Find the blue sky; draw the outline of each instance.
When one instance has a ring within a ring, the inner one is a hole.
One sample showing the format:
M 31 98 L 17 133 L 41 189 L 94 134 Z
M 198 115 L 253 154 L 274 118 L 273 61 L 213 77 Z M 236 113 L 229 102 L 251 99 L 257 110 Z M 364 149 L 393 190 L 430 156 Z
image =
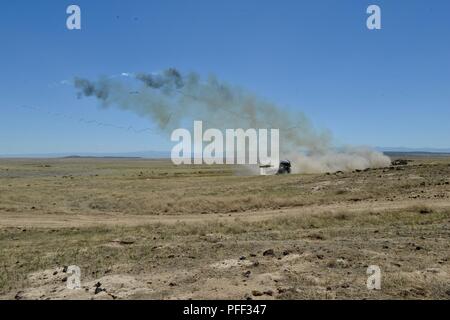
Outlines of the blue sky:
M 59 83 L 77 76 L 95 79 L 99 76 L 141 71 L 150 72 L 175 67 L 185 72 L 195 71 L 203 75 L 213 74 L 230 83 L 242 86 L 284 108 L 303 110 L 316 127 L 331 130 L 338 144 L 440 148 L 450 147 L 450 2 L 443 0 L 422 1 L 338 0 L 292 1 L 253 0 L 131 1 L 108 0 L 36 1 L 7 1 L 0 5 L 0 154 L 79 152 L 123 152 L 143 150 L 169 150 L 173 145 L 166 134 L 133 132 L 112 127 L 101 127 L 76 120 L 82 118 L 137 129 L 152 127 L 152 123 L 133 114 L 114 109 L 102 110 L 94 99 L 77 99 L 74 88 Z M 71 4 L 80 5 L 82 12 L 82 31 L 66 30 L 66 7 Z M 366 8 L 371 4 L 380 5 L 382 12 L 382 30 L 371 31 L 366 28 Z M 36 109 L 26 109 L 23 105 L 32 106 Z

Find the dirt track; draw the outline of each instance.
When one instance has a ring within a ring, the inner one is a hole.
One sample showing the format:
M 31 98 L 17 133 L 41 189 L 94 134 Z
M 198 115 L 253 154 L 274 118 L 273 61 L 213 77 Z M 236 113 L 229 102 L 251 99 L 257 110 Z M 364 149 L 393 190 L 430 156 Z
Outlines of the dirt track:
M 301 215 L 318 215 L 326 213 L 338 213 L 342 212 L 366 214 L 368 211 L 380 213 L 397 211 L 423 205 L 423 200 L 407 200 L 394 202 L 363 202 L 339 204 L 325 205 L 320 206 L 316 205 L 304 207 L 279 209 L 275 210 L 266 210 L 224 214 L 197 214 L 161 216 L 128 215 L 112 214 L 93 214 L 85 215 L 79 214 L 75 215 L 54 213 L 46 215 L 24 214 L 13 214 L 3 213 L 0 222 L 0 228 L 14 227 L 23 228 L 64 228 L 109 227 L 115 226 L 132 227 L 140 226 L 150 224 L 172 224 L 176 223 L 223 222 L 238 220 L 249 222 L 282 217 L 293 217 Z M 436 210 L 445 210 L 450 209 L 450 202 L 446 200 L 437 200 L 428 205 L 429 208 Z

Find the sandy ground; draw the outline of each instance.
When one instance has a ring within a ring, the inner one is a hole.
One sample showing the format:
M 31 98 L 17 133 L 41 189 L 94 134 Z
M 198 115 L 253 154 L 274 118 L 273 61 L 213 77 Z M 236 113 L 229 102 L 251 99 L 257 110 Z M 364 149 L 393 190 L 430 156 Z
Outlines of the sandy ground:
M 416 158 L 406 166 L 339 174 L 297 175 L 282 177 L 238 177 L 227 167 L 202 168 L 175 168 L 162 161 L 126 160 L 0 160 L 0 243 L 1 247 L 0 297 L 4 299 L 415 299 L 450 299 L 450 158 L 436 158 Z M 382 290 L 368 290 L 366 285 L 368 265 L 378 265 L 382 272 Z M 81 289 L 67 289 L 68 275 L 66 271 L 68 265 L 78 265 L 81 270 Z

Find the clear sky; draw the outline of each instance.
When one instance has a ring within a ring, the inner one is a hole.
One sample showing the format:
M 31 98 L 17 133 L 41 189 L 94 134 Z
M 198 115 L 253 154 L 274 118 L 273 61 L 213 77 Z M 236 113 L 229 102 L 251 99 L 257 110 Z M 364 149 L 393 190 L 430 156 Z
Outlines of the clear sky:
M 418 147 L 439 148 L 450 147 L 450 0 L 388 0 L 307 1 L 295 0 L 194 0 L 190 1 L 156 0 L 103 0 L 41 1 L 15 0 L 0 3 L 0 154 L 79 152 L 121 152 L 145 150 L 170 150 L 172 144 L 166 134 L 140 133 L 116 128 L 120 126 L 140 129 L 152 127 L 152 123 L 133 114 L 114 109 L 102 110 L 94 99 L 77 99 L 75 89 L 60 82 L 78 76 L 95 79 L 102 75 L 115 75 L 124 72 L 150 72 L 175 67 L 185 72 L 195 71 L 203 75 L 214 74 L 230 83 L 242 86 L 284 108 L 303 110 L 316 127 L 330 129 L 338 143 L 392 147 Z M 66 28 L 66 7 L 71 4 L 80 5 L 82 12 L 82 30 L 70 31 Z M 366 28 L 366 8 L 371 4 L 380 5 L 382 12 L 382 30 L 371 31 Z M 92 120 L 115 125 L 110 127 L 100 126 L 79 119 Z

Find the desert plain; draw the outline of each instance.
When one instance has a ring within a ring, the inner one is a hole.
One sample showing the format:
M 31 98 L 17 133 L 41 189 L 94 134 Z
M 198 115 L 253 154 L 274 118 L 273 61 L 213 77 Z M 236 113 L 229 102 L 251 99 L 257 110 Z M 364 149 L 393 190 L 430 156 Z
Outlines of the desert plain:
M 175 166 L 168 160 L 93 158 L 38 159 L 0 159 L 0 299 L 450 299 L 450 156 L 400 155 L 409 160 L 407 164 L 358 171 L 317 174 L 297 174 L 273 176 L 249 176 L 238 174 L 232 166 L 209 165 Z M 381 274 L 381 290 L 367 289 L 367 268 L 372 265 L 380 266 Z M 67 288 L 67 268 L 74 265 L 81 269 L 81 289 Z

